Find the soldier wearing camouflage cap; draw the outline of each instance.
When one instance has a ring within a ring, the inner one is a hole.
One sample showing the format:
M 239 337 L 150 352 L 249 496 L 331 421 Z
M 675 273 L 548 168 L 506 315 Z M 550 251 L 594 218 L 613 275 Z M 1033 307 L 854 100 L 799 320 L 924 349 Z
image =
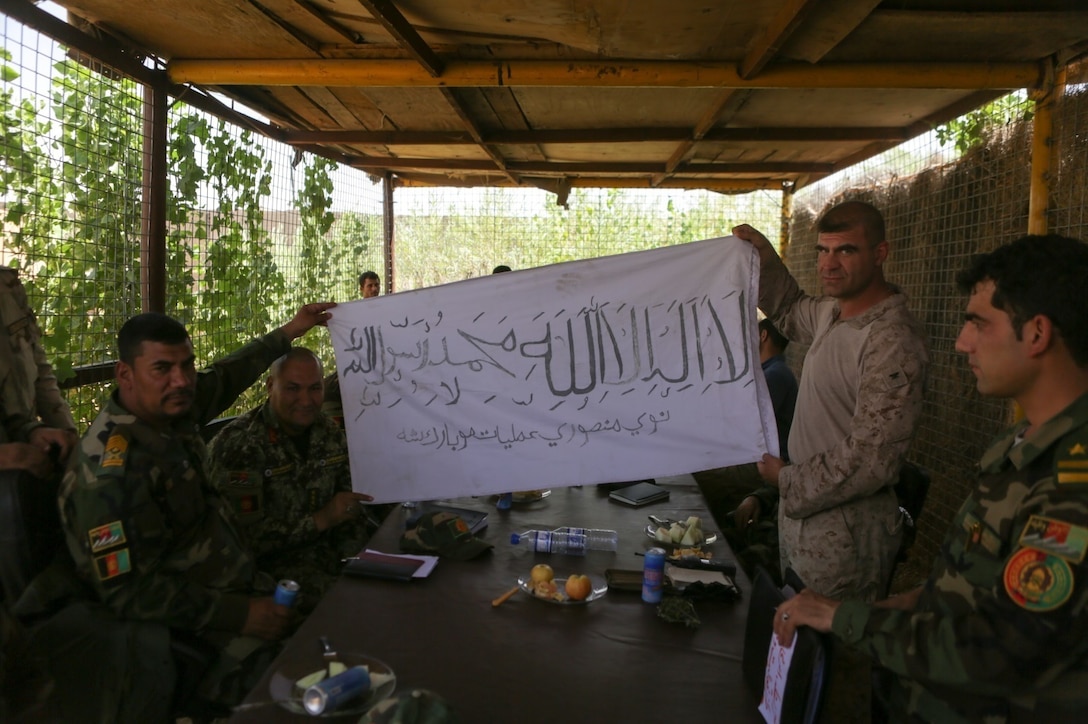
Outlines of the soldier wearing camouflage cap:
M 970 297 L 955 349 L 966 355 L 980 393 L 1016 400 L 1025 418 L 997 438 L 981 459 L 978 484 L 956 515 L 923 587 L 872 605 L 857 601 L 840 602 L 806 591 L 779 607 L 774 629 L 786 645 L 799 625 L 827 632 L 860 650 L 899 678 L 890 699 L 891 716 L 914 721 L 1072 721 L 1088 707 L 1088 339 L 1088 301 L 1082 287 L 1088 276 L 1088 246 L 1072 238 L 1030 235 L 975 259 L 956 281 Z
M 197 373 L 192 343 L 184 326 L 164 314 L 141 314 L 127 321 L 118 334 L 117 388 L 83 438 L 63 480 L 59 500 L 62 522 L 77 574 L 120 620 L 149 622 L 196 633 L 219 649 L 219 655 L 198 691 L 206 699 L 233 705 L 250 689 L 278 649 L 273 643 L 289 632 L 289 611 L 273 603 L 274 580 L 262 573 L 234 527 L 232 515 L 209 481 L 201 427 L 225 409 L 277 358 L 289 349 L 291 341 L 327 319 L 331 302 L 305 305 L 289 323 Z
M 272 364 L 267 382 L 268 398 L 262 405 L 240 416 L 216 436 L 209 447 L 215 485 L 230 503 L 258 559 L 259 567 L 279 578 L 293 579 L 300 584 L 303 610 L 310 610 L 337 578 L 343 566 L 341 559 L 358 554 L 379 522 L 368 517 L 370 495 L 353 492 L 345 433 L 333 420 L 321 412 L 324 374 L 320 360 L 308 349 L 296 347 Z

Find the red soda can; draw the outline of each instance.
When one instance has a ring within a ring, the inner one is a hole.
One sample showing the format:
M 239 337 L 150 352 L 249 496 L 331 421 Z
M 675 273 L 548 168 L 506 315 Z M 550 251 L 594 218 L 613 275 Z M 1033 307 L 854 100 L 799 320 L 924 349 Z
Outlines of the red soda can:
M 642 601 L 649 603 L 661 603 L 664 578 L 664 570 L 666 551 L 661 548 L 651 548 L 645 552 L 642 593 Z
M 301 586 L 295 581 L 288 579 L 284 579 L 279 581 L 274 594 L 274 603 L 286 607 L 292 607 L 295 603 Z

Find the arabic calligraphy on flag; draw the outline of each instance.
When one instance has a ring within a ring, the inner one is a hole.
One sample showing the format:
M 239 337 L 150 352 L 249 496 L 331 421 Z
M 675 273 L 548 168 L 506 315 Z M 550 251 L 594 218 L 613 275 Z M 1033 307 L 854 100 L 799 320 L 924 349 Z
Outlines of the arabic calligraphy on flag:
M 494 275 L 336 306 L 329 327 L 335 348 L 355 489 L 372 494 L 377 502 L 417 500 L 619 481 L 678 474 L 757 460 L 766 450 L 777 454 L 774 418 L 757 358 L 755 301 L 759 258 L 749 245 L 730 237 Z

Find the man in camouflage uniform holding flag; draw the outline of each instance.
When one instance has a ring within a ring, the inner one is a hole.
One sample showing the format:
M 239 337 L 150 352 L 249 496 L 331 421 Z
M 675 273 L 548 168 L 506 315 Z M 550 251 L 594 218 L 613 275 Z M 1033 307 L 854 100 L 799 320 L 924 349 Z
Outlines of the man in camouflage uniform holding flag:
M 201 427 L 229 406 L 274 360 L 289 350 L 291 341 L 327 319 L 331 302 L 305 305 L 290 322 L 198 373 L 191 341 L 182 324 L 162 314 L 141 314 L 124 323 L 118 336 L 117 389 L 83 438 L 63 480 L 59 500 L 62 523 L 78 575 L 121 621 L 151 622 L 197 634 L 221 652 L 198 689 L 203 699 L 234 705 L 252 687 L 279 648 L 271 643 L 285 637 L 290 625 L 289 611 L 273 602 L 274 580 L 261 572 L 234 527 L 231 514 L 209 481 Z
M 345 432 L 321 410 L 324 389 L 322 364 L 312 351 L 299 346 L 272 363 L 267 383 L 268 399 L 264 404 L 240 416 L 217 434 L 210 447 L 214 483 L 233 508 L 261 569 L 279 578 L 293 579 L 301 585 L 300 604 L 305 612 L 312 609 L 343 568 L 342 558 L 358 554 L 378 524 L 367 517 L 370 496 L 352 491 Z
M 979 484 L 958 511 L 923 587 L 874 604 L 852 601 L 839 602 L 806 590 L 778 608 L 775 632 L 788 646 L 798 625 L 830 633 L 862 651 L 898 677 L 889 702 L 892 718 L 938 722 L 1072 721 L 1088 706 L 1088 337 L 1088 302 L 1082 286 L 1088 277 L 1088 247 L 1077 240 L 1054 236 L 1029 236 L 977 258 L 956 280 L 970 298 L 955 349 L 966 355 L 981 394 L 1015 399 L 1025 418 L 997 439 L 981 458 Z

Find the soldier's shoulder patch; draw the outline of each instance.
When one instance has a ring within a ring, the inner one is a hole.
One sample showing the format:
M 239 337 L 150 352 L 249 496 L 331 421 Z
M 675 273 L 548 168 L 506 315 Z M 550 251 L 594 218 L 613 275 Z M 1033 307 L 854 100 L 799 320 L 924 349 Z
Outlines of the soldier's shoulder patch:
M 228 470 L 226 477 L 226 484 L 230 487 L 249 487 L 257 485 L 260 481 L 258 475 L 254 474 L 247 470 Z
M 121 576 L 131 572 L 131 561 L 128 547 L 100 556 L 94 557 L 94 563 L 99 580 L 104 582 Z
M 232 501 L 236 514 L 242 516 L 246 516 L 260 512 L 261 508 L 260 497 L 257 495 L 241 495 L 232 497 Z
M 1088 430 L 1082 427 L 1062 439 L 1058 444 L 1055 456 L 1055 475 L 1058 485 L 1083 484 L 1088 484 Z
M 1073 563 L 1079 563 L 1083 561 L 1088 550 L 1088 528 L 1078 526 L 1056 519 L 1032 515 L 1021 534 L 1019 544 L 1037 549 L 1065 559 Z
M 125 458 L 129 444 L 127 437 L 117 431 L 110 435 L 105 444 L 99 466 L 105 468 L 124 467 L 125 463 Z
M 32 319 L 28 316 L 24 316 L 7 325 L 7 329 L 10 336 L 15 337 L 30 325 Z
M 290 463 L 281 466 L 266 468 L 264 474 L 267 478 L 277 477 L 291 473 L 294 469 L 294 464 Z
M 1003 543 L 1001 537 L 981 518 L 973 512 L 969 512 L 962 518 L 962 526 L 967 535 L 967 547 L 972 548 L 979 546 L 994 556 L 1000 555 Z
M 1062 605 L 1070 598 L 1073 588 L 1073 575 L 1069 563 L 1062 558 L 1031 547 L 1024 547 L 1017 550 L 1009 559 L 1004 570 L 1003 579 L 1006 591 L 1014 603 L 1028 611 L 1045 612 L 1054 610 Z
M 118 520 L 92 529 L 88 531 L 88 537 L 91 553 L 95 553 L 125 543 L 127 539 L 124 532 L 123 524 Z

